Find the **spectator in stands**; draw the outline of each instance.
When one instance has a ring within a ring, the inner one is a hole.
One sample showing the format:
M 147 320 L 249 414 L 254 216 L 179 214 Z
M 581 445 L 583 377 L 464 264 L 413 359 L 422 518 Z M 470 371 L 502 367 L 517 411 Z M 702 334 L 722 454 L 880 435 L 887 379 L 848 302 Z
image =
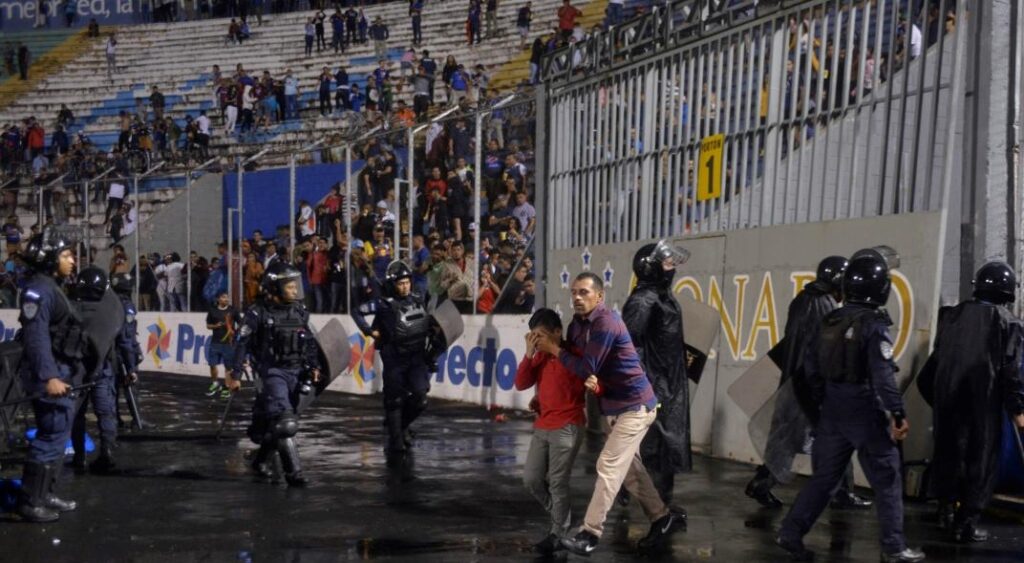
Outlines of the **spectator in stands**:
M 449 154 L 453 160 L 464 159 L 467 161 L 474 156 L 474 132 L 469 129 L 465 119 L 460 119 L 455 122 L 455 127 L 450 131 L 449 148 Z
M 512 215 L 519 223 L 519 231 L 528 236 L 532 234 L 537 223 L 537 211 L 526 199 L 526 191 L 517 191 L 515 195 L 515 206 L 512 210 Z
M 170 308 L 167 310 L 176 312 L 185 310 L 186 300 L 186 284 L 185 267 L 181 260 L 180 255 L 175 251 L 164 257 L 164 263 L 166 266 L 165 272 L 167 283 L 167 301 Z
M 470 0 L 466 24 L 467 43 L 471 46 L 482 41 L 481 36 L 481 9 L 479 0 Z
M 124 224 L 124 207 L 120 206 L 114 213 L 110 220 L 108 230 L 109 235 L 112 241 L 110 246 L 117 244 L 123 236 L 122 231 Z
M 438 188 L 432 188 L 427 193 L 426 205 L 424 206 L 423 219 L 424 230 L 435 230 L 445 237 L 449 236 L 450 228 L 449 215 L 447 205 L 447 200 Z
M 422 122 L 426 121 L 428 111 L 431 99 L 432 81 L 424 67 L 421 63 L 417 68 L 417 74 L 411 78 L 414 93 L 413 100 L 413 109 L 417 121 Z
M 434 102 L 434 93 L 435 77 L 437 70 L 437 63 L 430 55 L 429 50 L 424 50 L 420 62 L 420 66 L 425 70 L 429 80 L 429 91 L 430 97 L 428 102 L 432 105 Z
M 367 19 L 361 7 L 358 14 L 358 24 L 357 24 L 359 35 L 359 42 L 365 44 L 368 40 L 368 36 L 369 24 Z
M 526 166 L 519 162 L 517 156 L 514 152 L 510 152 L 506 157 L 506 167 L 503 173 L 503 180 L 507 181 L 511 179 L 515 181 L 515 192 L 526 191 L 526 185 L 528 174 Z
M 374 47 L 375 57 L 379 60 L 386 59 L 388 55 L 387 46 L 387 41 L 389 38 L 389 31 L 387 26 L 381 17 L 377 17 L 369 30 L 370 37 L 374 42 Z
M 241 18 L 237 38 L 238 43 L 242 44 L 244 40 L 248 40 L 251 36 L 251 30 L 250 26 L 245 18 Z
M 258 99 L 255 93 L 255 88 L 250 84 L 245 84 L 242 90 L 241 101 L 242 99 L 242 109 L 241 132 L 243 135 L 252 133 L 254 129 L 255 111 Z
M 331 103 L 331 85 L 333 81 L 333 77 L 328 67 L 324 66 L 318 80 L 319 104 L 320 114 L 325 117 L 333 111 Z
M 365 88 L 365 102 L 367 111 L 378 111 L 380 102 L 380 91 L 377 86 L 375 76 L 371 75 L 367 77 L 367 82 Z
M 422 42 L 422 16 L 423 4 L 422 0 L 414 0 L 411 2 L 410 9 L 411 22 L 413 37 L 413 44 L 419 46 Z
M 165 108 L 165 97 L 159 90 L 158 86 L 154 85 L 152 88 L 152 92 L 149 98 L 155 120 L 162 120 Z
M 624 7 L 624 0 L 609 0 L 606 10 L 606 19 L 605 24 L 606 28 L 620 25 L 623 19 Z
M 330 263 L 327 242 L 323 237 L 313 237 L 313 248 L 307 256 L 306 267 L 313 295 L 313 304 L 312 312 L 320 314 L 330 313 L 331 304 L 329 275 L 330 271 Z
M 472 256 L 467 256 L 463 242 L 459 240 L 454 240 L 449 247 L 449 259 L 451 263 L 450 269 L 455 276 L 447 288 L 448 296 L 462 314 L 472 314 L 473 302 L 473 289 L 475 282 L 474 277 L 477 266 L 476 258 Z
M 138 282 L 139 284 L 139 301 L 138 305 L 140 310 L 145 311 L 153 311 L 153 296 L 157 289 L 157 280 L 149 259 L 145 254 L 139 256 Z
M 455 106 L 465 100 L 471 95 L 472 87 L 472 83 L 470 78 L 465 70 L 463 65 L 459 64 L 451 75 L 449 84 L 450 92 L 449 106 Z
M 399 100 L 397 109 L 394 113 L 394 120 L 402 127 L 412 127 L 416 122 L 417 116 L 411 108 L 409 108 L 404 100 Z
M 95 18 L 91 18 L 89 22 L 88 27 L 87 36 L 90 38 L 98 38 L 100 34 L 99 31 L 99 26 L 97 21 Z
M 300 242 L 304 242 L 316 233 L 316 220 L 314 211 L 310 204 L 307 200 L 300 200 L 299 204 L 300 208 L 298 213 L 297 222 L 299 229 Z
M 358 31 L 358 27 L 359 13 L 350 5 L 344 13 L 345 22 L 346 38 L 347 43 L 354 45 L 360 42 Z
M 344 51 L 344 39 L 345 33 L 344 29 L 345 23 L 344 24 L 345 19 L 341 12 L 340 7 L 336 7 L 335 11 L 330 17 L 330 21 L 332 32 L 332 38 L 331 45 L 335 52 L 337 54 Z
M 312 55 L 312 51 L 315 35 L 315 27 L 313 23 L 313 18 L 308 18 L 304 26 L 305 55 L 308 57 Z
M 196 141 L 198 145 L 201 158 L 205 159 L 209 157 L 208 151 L 210 135 L 210 121 L 205 110 L 201 110 L 200 115 L 196 120 L 196 124 L 198 129 L 198 133 L 196 137 Z
M 285 107 L 285 119 L 294 119 L 298 117 L 298 106 L 299 84 L 298 79 L 293 76 L 291 69 L 287 69 L 284 84 L 284 94 L 286 102 Z
M 485 12 L 486 20 L 486 28 L 485 37 L 489 39 L 498 35 L 497 13 L 498 5 L 498 0 L 486 0 L 486 8 Z
M 558 22 L 558 28 L 563 39 L 567 41 L 572 36 L 573 30 L 576 24 L 576 18 L 583 16 L 582 12 L 571 4 L 571 0 L 563 0 L 563 5 L 557 10 Z
M 412 240 L 412 281 L 413 291 L 424 297 L 428 296 L 427 278 L 427 274 L 430 264 L 430 251 L 426 248 L 425 243 L 424 235 L 418 233 L 413 235 Z
M 19 75 L 20 79 L 24 81 L 28 79 L 28 70 L 30 65 L 31 55 L 29 48 L 23 43 L 18 42 L 17 56 Z M 109 58 L 108 60 L 108 66 L 109 64 Z
M 73 111 L 69 109 L 65 103 L 61 103 L 61 108 L 58 112 L 57 117 L 57 124 L 62 126 L 66 128 L 70 127 L 74 122 L 74 116 Z
M 551 37 L 544 35 L 536 37 L 531 48 L 531 54 L 529 64 L 529 83 L 534 86 L 540 82 L 540 67 L 543 57 L 548 51 L 548 44 Z
M 126 189 L 125 185 L 119 180 L 110 181 L 108 190 L 107 207 L 105 215 L 104 224 L 109 223 L 112 213 L 119 210 L 124 200 Z
M 108 272 L 109 276 L 111 277 L 117 274 L 127 273 L 130 271 L 129 260 L 125 248 L 119 244 L 112 245 L 112 255 L 109 261 Z
M 137 228 L 137 212 L 132 201 L 126 201 L 122 206 L 124 221 L 124 225 L 122 232 L 124 236 L 128 236 L 134 233 Z
M 375 276 L 373 269 L 367 258 L 364 241 L 354 238 L 350 246 L 351 264 L 349 280 L 350 284 L 351 306 L 353 310 L 376 299 L 381 295 L 380 282 Z
M 238 105 L 239 105 L 238 85 L 233 82 L 226 81 L 227 83 L 225 88 L 224 103 L 225 116 L 224 125 L 225 136 L 229 136 L 233 135 L 235 130 L 239 111 Z
M 327 48 L 325 37 L 325 22 L 328 18 L 322 9 L 318 9 L 313 18 L 314 27 L 316 39 L 316 45 L 318 53 Z
M 334 76 L 336 86 L 335 95 L 335 109 L 342 111 L 351 110 L 352 106 L 351 101 L 349 79 L 347 72 L 343 66 L 340 66 Z
M 403 54 L 400 61 L 400 75 L 402 79 L 405 79 L 407 75 L 413 74 L 413 70 L 416 65 L 416 52 L 414 48 L 410 47 Z
M 426 274 L 428 293 L 432 304 L 436 305 L 447 299 L 447 288 L 455 277 L 452 263 L 448 261 L 448 255 L 447 251 L 436 235 L 427 238 L 430 245 L 430 257 Z
M 113 74 L 117 73 L 116 62 L 117 40 L 114 33 L 110 33 L 105 44 L 106 68 L 108 79 L 113 80 Z
M 206 328 L 212 331 L 207 352 L 207 360 L 210 371 L 211 382 L 206 392 L 206 396 L 214 396 L 220 394 L 223 399 L 230 396 L 231 390 L 237 389 L 240 383 L 233 378 L 229 366 L 233 365 L 235 350 L 234 342 L 235 336 L 235 326 L 239 319 L 239 315 L 236 309 L 230 305 L 230 297 L 228 291 L 218 292 L 216 304 L 209 309 L 206 319 Z M 219 365 L 224 365 L 224 372 L 225 386 L 219 382 Z
M 6 242 L 6 250 L 8 257 L 20 251 L 21 244 L 21 240 L 24 234 L 24 230 L 20 224 L 18 215 L 12 213 L 2 227 L 3 234 Z
M 480 270 L 478 297 L 477 304 L 477 313 L 488 314 L 493 312 L 495 303 L 500 292 L 500 287 L 497 286 L 493 279 L 490 267 L 485 266 Z
M 229 24 L 227 34 L 225 37 L 224 43 L 225 47 L 228 43 L 239 44 L 240 42 L 239 38 L 240 28 L 236 20 L 232 18 Z
M 520 39 L 519 46 L 520 50 L 526 49 L 526 40 L 528 39 L 530 28 L 530 24 L 532 20 L 532 2 L 528 1 L 518 10 L 517 14 L 516 25 Z M 532 68 L 531 70 L 531 77 L 532 75 Z

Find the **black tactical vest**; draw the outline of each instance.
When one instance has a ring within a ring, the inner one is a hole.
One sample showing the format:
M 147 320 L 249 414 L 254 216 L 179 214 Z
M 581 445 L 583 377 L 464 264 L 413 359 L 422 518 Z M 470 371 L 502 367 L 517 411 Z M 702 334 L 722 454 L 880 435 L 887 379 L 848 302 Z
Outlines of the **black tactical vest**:
M 397 353 L 404 354 L 422 353 L 425 349 L 427 337 L 429 336 L 430 318 L 423 304 L 414 295 L 402 300 L 389 300 L 395 314 L 395 324 L 394 333 L 391 337 L 391 341 Z
M 865 352 L 863 323 L 875 312 L 868 310 L 856 314 L 843 316 L 831 315 L 825 318 L 818 352 L 819 356 L 819 369 L 828 381 L 835 383 L 863 384 L 871 380 L 867 364 L 867 356 Z
M 65 293 L 50 276 L 38 275 L 51 285 L 51 293 L 54 297 L 54 307 L 49 328 L 52 350 L 55 358 L 66 363 L 74 363 L 82 360 L 88 348 L 88 343 L 81 319 Z
M 305 359 L 305 350 L 313 336 L 308 327 L 308 317 L 300 307 L 292 305 L 287 307 L 269 306 L 264 309 L 264 314 L 262 318 L 263 325 L 260 331 L 261 336 L 259 344 L 270 356 L 275 367 L 293 368 L 302 366 Z

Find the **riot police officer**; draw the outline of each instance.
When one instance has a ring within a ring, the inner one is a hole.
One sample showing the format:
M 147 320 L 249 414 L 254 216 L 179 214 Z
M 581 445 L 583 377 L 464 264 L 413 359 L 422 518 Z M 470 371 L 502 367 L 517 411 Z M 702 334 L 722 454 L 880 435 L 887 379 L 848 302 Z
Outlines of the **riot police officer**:
M 115 376 L 113 364 L 115 349 L 108 335 L 113 334 L 117 348 L 132 349 L 133 343 L 125 340 L 121 317 L 112 317 L 104 308 L 95 306 L 106 298 L 118 308 L 119 303 L 110 291 L 107 274 L 97 266 L 90 266 L 79 272 L 71 293 L 84 323 L 90 329 L 99 323 L 110 324 L 111 330 L 103 335 L 104 342 L 97 343 L 104 349 L 90 351 L 98 356 L 86 362 L 86 380 L 95 385 L 82 395 L 76 406 L 77 411 L 72 428 L 72 442 L 74 449 L 73 466 L 77 472 L 84 472 L 86 466 L 85 437 L 85 415 L 90 399 L 100 430 L 100 455 L 90 464 L 89 469 L 97 473 L 107 473 L 114 468 L 113 450 L 116 446 L 117 433 Z M 94 344 L 100 330 L 87 330 Z
M 62 499 L 55 495 L 54 489 L 59 473 L 59 463 L 63 457 L 66 443 L 70 435 L 74 413 L 74 400 L 69 396 L 76 378 L 80 379 L 84 372 L 82 362 L 87 345 L 81 321 L 59 284 L 74 272 L 75 261 L 70 242 L 50 230 L 31 238 L 22 255 L 33 272 L 22 293 L 19 318 L 22 328 L 23 360 L 22 376 L 25 392 L 42 397 L 32 400 L 38 434 L 31 442 L 22 480 L 22 488 L 18 499 L 17 512 L 23 519 L 34 522 L 48 522 L 58 520 L 60 512 L 72 511 L 77 507 L 74 501 Z
M 882 562 L 919 561 L 925 559 L 921 550 L 907 548 L 903 531 L 903 516 L 901 464 L 896 442 L 905 439 L 909 428 L 903 401 L 894 376 L 897 369 L 893 357 L 893 341 L 888 328 L 892 323 L 883 306 L 888 298 L 891 287 L 888 264 L 898 264 L 872 248 L 854 254 L 843 276 L 844 306 L 828 314 L 805 351 L 804 367 L 815 411 L 810 418 L 817 421 L 812 453 L 813 475 L 802 490 L 783 522 L 777 542 L 797 560 L 809 560 L 814 556 L 804 547 L 802 539 L 830 501 L 831 493 L 842 478 L 853 452 L 857 451 L 862 467 L 875 492 L 881 530 Z
M 804 366 L 804 359 L 808 343 L 819 328 L 825 316 L 837 308 L 842 299 L 842 278 L 848 262 L 843 256 L 829 256 L 820 261 L 816 270 L 815 280 L 806 285 L 790 304 L 783 339 L 780 346 L 782 357 L 778 360 L 781 374 L 779 387 L 775 394 L 775 409 L 772 415 L 764 451 L 764 464 L 757 468 L 755 476 L 747 485 L 745 494 L 767 507 L 774 508 L 782 506 L 782 501 L 775 496 L 771 489 L 778 483 L 789 483 L 793 477 L 791 469 L 795 456 L 803 451 L 811 428 L 810 417 L 817 413 L 817 407 L 811 404 Z M 853 493 L 853 470 L 850 464 L 831 502 L 832 508 L 869 508 L 873 503 Z
M 133 302 L 131 297 L 134 290 L 134 281 L 130 273 L 118 273 L 111 276 L 111 287 L 120 300 L 124 313 L 124 322 L 117 346 L 117 368 L 114 373 L 117 379 L 115 388 L 118 398 L 123 387 L 126 394 L 126 398 L 133 421 L 137 428 L 142 428 L 142 422 L 138 404 L 135 385 L 138 381 L 137 369 L 143 360 L 143 352 L 138 341 L 137 316 L 137 308 Z M 118 413 L 116 419 L 120 425 L 121 421 L 117 401 L 114 408 Z
M 309 324 L 309 314 L 303 306 L 301 272 L 289 264 L 277 263 L 267 268 L 262 281 L 263 298 L 250 306 L 242 317 L 233 369 L 238 373 L 250 362 L 259 378 L 248 436 L 260 446 L 253 461 L 253 469 L 260 477 L 269 478 L 273 476 L 271 459 L 275 452 L 279 453 L 288 486 L 306 486 L 307 480 L 303 475 L 295 436 L 298 430 L 299 406 L 303 395 L 312 392 L 310 383 L 318 381 L 320 376 L 319 348 Z
M 398 462 L 411 446 L 412 434 L 408 429 L 414 420 L 426 409 L 430 372 L 434 370 L 433 359 L 436 347 L 431 345 L 434 334 L 433 318 L 428 314 L 423 297 L 411 291 L 411 269 L 401 261 L 394 261 L 387 267 L 384 288 L 386 298 L 379 302 L 372 325 L 368 326 L 360 313 L 355 314 L 357 324 L 366 335 L 374 338 L 383 363 L 383 394 L 387 439 L 386 452 L 389 463 Z

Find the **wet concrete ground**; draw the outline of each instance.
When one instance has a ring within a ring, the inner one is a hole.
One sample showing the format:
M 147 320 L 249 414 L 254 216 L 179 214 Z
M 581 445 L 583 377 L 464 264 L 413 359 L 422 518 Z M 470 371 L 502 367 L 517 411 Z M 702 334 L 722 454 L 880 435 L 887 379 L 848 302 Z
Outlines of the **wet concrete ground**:
M 112 476 L 75 476 L 67 469 L 62 492 L 79 502 L 79 509 L 48 525 L 22 524 L 9 515 L 0 515 L 0 561 L 287 562 L 297 563 L 363 560 L 446 561 L 532 561 L 529 546 L 545 534 L 545 515 L 521 484 L 521 470 L 530 437 L 530 419 L 511 412 L 507 423 L 496 423 L 482 407 L 435 400 L 417 425 L 418 435 L 412 466 L 392 472 L 384 466 L 379 398 L 334 394 L 321 397 L 303 419 L 299 436 L 306 472 L 314 482 L 307 490 L 253 481 L 245 457 L 253 446 L 243 435 L 252 396 L 251 388 L 236 398 L 230 423 L 220 441 L 213 438 L 224 402 L 204 397 L 206 379 L 147 373 L 143 395 L 144 415 L 157 427 L 125 434 L 118 452 L 119 474 Z M 788 560 L 771 542 L 785 511 L 762 510 L 742 493 L 751 472 L 750 466 L 698 457 L 694 472 L 677 478 L 676 503 L 689 509 L 689 528 L 676 533 L 666 553 L 647 560 L 755 562 Z M 911 544 L 921 546 L 934 561 L 1024 561 L 1024 529 L 1020 521 L 986 518 L 995 539 L 979 546 L 959 547 L 947 541 L 931 522 L 932 505 L 910 503 L 907 508 L 906 529 Z M 873 512 L 827 511 L 805 541 L 824 561 L 878 561 L 877 528 Z M 637 561 L 634 543 L 647 532 L 648 524 L 635 503 L 628 510 L 617 507 L 611 511 L 606 535 L 591 561 Z M 594 453 L 584 447 L 576 462 L 572 486 L 574 513 L 581 518 L 592 490 Z M 793 486 L 776 490 L 784 500 L 791 501 L 798 490 Z M 5 459 L 4 477 L 18 474 Z

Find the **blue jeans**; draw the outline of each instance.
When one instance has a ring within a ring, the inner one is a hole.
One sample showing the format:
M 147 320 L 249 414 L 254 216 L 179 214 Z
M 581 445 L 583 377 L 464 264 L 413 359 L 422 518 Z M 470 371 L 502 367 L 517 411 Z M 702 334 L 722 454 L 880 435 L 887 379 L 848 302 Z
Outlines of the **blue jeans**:
M 607 19 L 606 26 L 617 26 L 622 22 L 623 14 L 623 4 L 608 3 L 607 8 Z
M 286 95 L 286 99 L 285 118 L 288 119 L 298 118 L 297 95 Z

